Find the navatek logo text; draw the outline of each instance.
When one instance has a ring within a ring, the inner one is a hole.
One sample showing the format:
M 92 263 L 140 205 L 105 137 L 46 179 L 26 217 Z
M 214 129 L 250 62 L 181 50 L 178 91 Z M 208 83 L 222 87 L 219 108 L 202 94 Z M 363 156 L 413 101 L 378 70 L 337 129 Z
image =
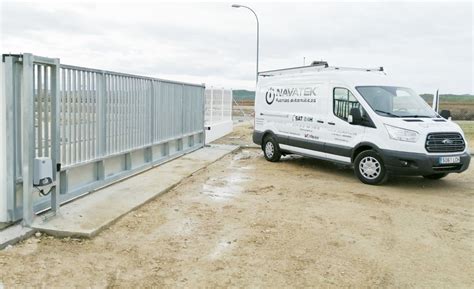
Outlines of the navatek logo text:
M 275 100 L 278 102 L 286 102 L 290 103 L 297 102 L 315 102 L 316 92 L 317 88 L 315 87 L 291 88 L 274 88 L 270 87 L 267 91 L 265 95 L 265 99 L 267 104 L 271 105 Z

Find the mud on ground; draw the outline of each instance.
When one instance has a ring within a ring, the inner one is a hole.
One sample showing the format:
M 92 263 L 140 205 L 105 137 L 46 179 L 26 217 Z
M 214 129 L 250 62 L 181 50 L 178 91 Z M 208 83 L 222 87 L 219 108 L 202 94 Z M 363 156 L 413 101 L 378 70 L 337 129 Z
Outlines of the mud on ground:
M 369 186 L 361 184 L 350 169 L 322 161 L 290 156 L 277 163 L 266 162 L 259 149 L 244 149 L 222 159 L 187 179 L 174 189 L 126 216 L 93 240 L 57 239 L 48 236 L 34 237 L 0 253 L 0 280 L 7 287 L 141 287 L 262 287 L 271 288 L 294 287 L 383 287 L 474 288 L 473 229 L 474 169 L 460 175 L 451 175 L 441 181 L 430 181 L 419 178 L 395 178 L 383 186 Z M 225 139 L 230 142 L 240 142 L 244 136 L 249 141 L 250 125 L 242 125 L 234 134 Z

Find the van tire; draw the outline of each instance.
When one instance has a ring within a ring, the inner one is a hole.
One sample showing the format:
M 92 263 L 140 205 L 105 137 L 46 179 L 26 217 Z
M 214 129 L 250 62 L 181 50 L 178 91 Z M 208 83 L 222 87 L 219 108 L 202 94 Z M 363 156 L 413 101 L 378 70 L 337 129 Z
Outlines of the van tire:
M 388 174 L 382 159 L 376 151 L 372 150 L 367 150 L 363 151 L 356 156 L 354 163 L 354 170 L 355 174 L 359 179 L 363 183 L 371 185 L 378 185 L 382 184 L 388 180 Z
M 263 142 L 262 144 L 262 148 L 264 155 L 265 159 L 271 162 L 278 162 L 281 158 L 281 151 L 278 144 L 273 136 L 270 135 L 265 137 Z
M 422 176 L 426 179 L 434 180 L 438 180 L 447 176 L 449 174 L 445 173 L 436 173 L 434 174 L 426 175 Z

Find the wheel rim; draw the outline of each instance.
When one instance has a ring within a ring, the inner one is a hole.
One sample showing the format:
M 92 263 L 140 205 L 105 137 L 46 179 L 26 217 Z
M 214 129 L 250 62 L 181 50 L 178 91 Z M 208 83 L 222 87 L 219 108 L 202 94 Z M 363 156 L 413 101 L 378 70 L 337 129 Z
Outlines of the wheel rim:
M 272 158 L 274 154 L 274 148 L 273 143 L 269 142 L 267 142 L 265 146 L 265 154 L 266 154 L 268 158 Z
M 360 173 L 364 176 L 364 178 L 372 180 L 375 179 L 380 176 L 382 168 L 380 163 L 376 158 L 369 156 L 367 156 L 362 159 L 359 164 L 359 169 Z

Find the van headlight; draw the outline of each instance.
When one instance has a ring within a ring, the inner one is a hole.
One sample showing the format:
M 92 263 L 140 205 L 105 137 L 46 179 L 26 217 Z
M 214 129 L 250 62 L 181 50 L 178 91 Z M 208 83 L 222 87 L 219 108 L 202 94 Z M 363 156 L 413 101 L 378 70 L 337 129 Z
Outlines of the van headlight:
M 418 132 L 411 130 L 401 128 L 385 124 L 384 124 L 387 130 L 390 137 L 391 138 L 395 140 L 402 141 L 411 142 L 415 142 L 418 140 L 419 134 Z

